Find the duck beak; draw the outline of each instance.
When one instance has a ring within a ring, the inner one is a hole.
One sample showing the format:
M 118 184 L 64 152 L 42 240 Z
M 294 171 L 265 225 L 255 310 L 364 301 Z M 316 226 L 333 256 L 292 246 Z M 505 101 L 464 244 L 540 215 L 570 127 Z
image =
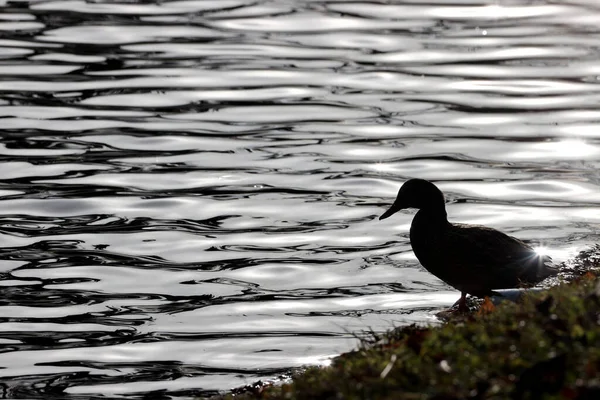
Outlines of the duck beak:
M 408 207 L 405 207 L 402 203 L 398 202 L 394 202 L 394 204 L 385 212 L 379 217 L 379 221 L 387 218 L 399 211 Z

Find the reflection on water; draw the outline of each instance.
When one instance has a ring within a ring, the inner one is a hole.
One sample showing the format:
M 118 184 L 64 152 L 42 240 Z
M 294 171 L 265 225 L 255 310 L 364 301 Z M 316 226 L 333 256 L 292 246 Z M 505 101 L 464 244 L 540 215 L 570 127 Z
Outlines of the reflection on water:
M 544 247 L 560 262 L 594 241 L 600 221 L 600 113 L 599 8 L 594 1 L 525 4 L 478 1 L 437 4 L 318 1 L 169 1 L 157 3 L 61 1 L 0 1 L 0 135 L 0 239 L 0 363 L 4 398 L 174 397 L 188 398 L 279 375 L 296 366 L 319 363 L 356 345 L 355 332 L 384 329 L 408 323 L 436 323 L 435 312 L 454 303 L 458 294 L 418 266 L 407 239 L 410 211 L 381 222 L 376 219 L 393 200 L 400 184 L 410 177 L 433 179 L 447 195 L 450 220 L 489 225 Z

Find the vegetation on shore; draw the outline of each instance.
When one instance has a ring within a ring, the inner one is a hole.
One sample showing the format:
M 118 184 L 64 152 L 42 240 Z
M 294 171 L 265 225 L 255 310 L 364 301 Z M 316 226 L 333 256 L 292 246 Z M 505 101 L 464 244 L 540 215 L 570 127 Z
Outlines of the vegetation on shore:
M 563 265 L 563 283 L 544 291 L 527 294 L 519 304 L 505 302 L 492 310 L 487 309 L 457 318 L 439 327 L 410 326 L 371 336 L 363 341 L 359 349 L 336 357 L 328 367 L 311 367 L 293 376 L 289 382 L 282 385 L 252 386 L 236 394 L 228 394 L 224 398 L 247 399 L 532 399 L 600 399 L 600 280 L 597 273 L 600 262 L 600 246 L 591 250 L 582 253 L 569 265 Z

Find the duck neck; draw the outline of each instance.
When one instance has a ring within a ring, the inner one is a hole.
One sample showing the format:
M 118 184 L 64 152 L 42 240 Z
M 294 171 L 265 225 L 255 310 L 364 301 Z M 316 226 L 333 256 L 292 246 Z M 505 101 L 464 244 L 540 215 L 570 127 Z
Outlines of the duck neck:
M 425 208 L 419 210 L 413 219 L 410 230 L 410 240 L 413 251 L 423 266 L 428 269 L 436 267 L 435 259 L 442 256 L 435 251 L 440 244 L 444 242 L 445 235 L 450 227 L 444 208 L 435 210 Z
M 431 227 L 436 226 L 444 226 L 448 224 L 447 215 L 445 207 L 437 207 L 435 208 L 423 208 L 419 210 L 415 216 L 415 220 L 418 220 L 419 222 Z

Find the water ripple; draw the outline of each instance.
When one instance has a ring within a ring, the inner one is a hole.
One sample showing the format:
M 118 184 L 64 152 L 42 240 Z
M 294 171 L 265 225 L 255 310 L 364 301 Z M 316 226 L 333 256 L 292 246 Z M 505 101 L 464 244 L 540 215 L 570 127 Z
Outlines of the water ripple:
M 488 225 L 546 247 L 558 262 L 599 239 L 599 160 L 599 8 L 592 2 L 500 4 L 472 1 L 461 4 L 326 1 L 308 2 L 226 0 L 149 3 L 60 1 L 2 3 L 0 51 L 0 166 L 0 240 L 0 366 L 5 398 L 192 398 L 279 375 L 306 364 L 326 364 L 329 357 L 356 346 L 355 333 L 411 323 L 437 323 L 434 313 L 452 304 L 459 295 L 420 267 L 407 240 L 412 212 L 402 212 L 386 222 L 377 219 L 407 178 L 433 179 L 446 194 L 450 220 Z

